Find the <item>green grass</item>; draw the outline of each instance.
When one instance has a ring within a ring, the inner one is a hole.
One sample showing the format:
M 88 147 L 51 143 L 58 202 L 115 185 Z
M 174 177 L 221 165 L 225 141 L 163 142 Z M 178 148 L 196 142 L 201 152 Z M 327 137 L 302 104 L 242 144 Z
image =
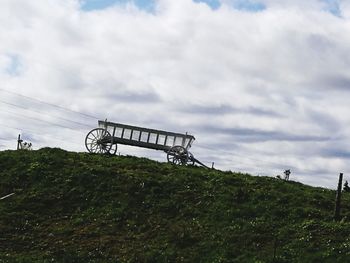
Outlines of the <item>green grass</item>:
M 0 201 L 0 262 L 347 262 L 350 255 L 350 197 L 348 193 L 343 193 L 342 222 L 332 221 L 335 191 L 267 177 L 255 177 L 245 174 L 218 171 L 195 167 L 178 167 L 141 158 L 131 157 L 112 157 L 69 152 L 58 149 L 45 148 L 37 151 L 10 151 L 0 152 L 0 197 L 15 191 L 15 195 Z

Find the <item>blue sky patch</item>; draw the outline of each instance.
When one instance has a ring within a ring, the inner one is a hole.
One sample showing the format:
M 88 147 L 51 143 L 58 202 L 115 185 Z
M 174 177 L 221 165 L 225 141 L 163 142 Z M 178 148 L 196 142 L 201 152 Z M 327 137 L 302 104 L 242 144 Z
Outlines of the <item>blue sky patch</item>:
M 8 66 L 7 66 L 5 70 L 7 74 L 11 75 L 12 76 L 16 76 L 20 74 L 20 67 L 21 65 L 19 57 L 16 55 L 8 55 L 9 59 L 10 57 L 10 62 Z
M 82 10 L 87 11 L 91 11 L 104 9 L 110 7 L 114 5 L 124 5 L 128 3 L 133 3 L 139 8 L 146 11 L 150 12 L 154 11 L 155 4 L 155 0 L 81 0 L 81 6 Z M 264 4 L 254 0 L 233 0 L 232 3 L 233 7 L 239 10 L 247 11 L 252 12 L 257 12 L 266 9 L 266 7 Z M 194 2 L 199 3 L 205 3 L 209 6 L 214 10 L 218 9 L 221 5 L 221 0 L 193 0 Z M 333 0 L 321 0 L 329 2 Z
M 133 3 L 139 8 L 148 12 L 153 12 L 155 5 L 155 0 L 80 0 L 81 4 L 81 9 L 85 11 L 91 11 L 104 9 L 110 7 L 114 5 L 124 5 L 128 3 Z M 239 10 L 251 12 L 257 12 L 262 11 L 266 9 L 266 5 L 262 3 L 257 0 L 231 0 L 232 4 L 234 8 Z M 325 4 L 325 11 L 332 13 L 332 14 L 340 17 L 341 15 L 339 0 L 318 0 Z M 221 0 L 193 0 L 194 2 L 199 3 L 205 3 L 209 6 L 214 10 L 218 9 L 221 5 Z
M 235 9 L 252 12 L 257 12 L 262 11 L 266 9 L 266 6 L 262 3 L 252 0 L 237 0 L 239 1 L 234 1 L 233 5 Z
M 219 8 L 221 4 L 219 0 L 194 0 L 194 2 L 199 3 L 205 3 L 211 7 L 213 10 L 214 8 L 214 10 Z
M 154 8 L 155 4 L 155 0 L 82 0 L 81 2 L 81 6 L 82 10 L 87 11 L 99 10 L 104 9 L 110 7 L 114 5 L 124 5 L 128 3 L 133 3 L 138 7 L 143 10 L 149 11 L 151 12 Z
M 341 16 L 341 12 L 340 7 L 339 0 L 321 0 L 321 2 L 325 3 L 326 7 L 325 6 L 325 10 L 331 13 L 336 16 Z

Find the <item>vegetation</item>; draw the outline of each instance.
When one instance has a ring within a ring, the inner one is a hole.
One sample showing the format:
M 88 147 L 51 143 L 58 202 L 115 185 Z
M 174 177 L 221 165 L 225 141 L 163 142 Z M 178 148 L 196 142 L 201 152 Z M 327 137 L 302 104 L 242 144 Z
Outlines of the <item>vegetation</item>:
M 342 221 L 337 223 L 332 220 L 335 191 L 307 186 L 300 183 L 267 177 L 253 177 L 249 175 L 218 171 L 195 167 L 178 167 L 141 158 L 126 156 L 114 157 L 68 152 L 58 149 L 45 148 L 37 151 L 10 151 L 0 152 L 0 196 L 15 192 L 13 196 L 0 201 L 0 262 L 347 262 L 350 254 L 350 193 L 344 193 L 342 203 Z

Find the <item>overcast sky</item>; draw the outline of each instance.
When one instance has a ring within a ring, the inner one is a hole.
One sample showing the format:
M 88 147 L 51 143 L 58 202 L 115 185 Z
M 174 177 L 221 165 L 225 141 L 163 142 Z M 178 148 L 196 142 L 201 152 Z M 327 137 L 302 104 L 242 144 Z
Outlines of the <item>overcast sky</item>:
M 350 109 L 349 105 L 350 83 L 350 0 L 161 0 L 152 1 L 140 0 L 131 1 L 113 0 L 1 0 L 0 8 L 0 150 L 15 149 L 17 135 L 21 132 L 23 139 L 33 143 L 35 149 L 47 146 L 83 152 L 85 135 L 97 125 L 97 120 L 107 118 L 111 121 L 177 132 L 189 132 L 197 138 L 190 151 L 200 160 L 210 165 L 213 160 L 217 169 L 247 172 L 256 175 L 276 176 L 291 168 L 291 179 L 307 184 L 336 188 L 338 173 L 344 171 L 346 179 L 350 180 Z M 166 153 L 124 146 L 120 146 L 119 152 L 165 161 Z

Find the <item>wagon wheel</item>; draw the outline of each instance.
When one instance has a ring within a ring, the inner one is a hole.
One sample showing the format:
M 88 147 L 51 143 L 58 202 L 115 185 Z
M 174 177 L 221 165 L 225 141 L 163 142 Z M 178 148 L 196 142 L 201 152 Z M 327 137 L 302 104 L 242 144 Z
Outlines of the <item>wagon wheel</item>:
M 187 165 L 189 165 L 194 166 L 195 162 L 195 160 L 193 154 L 190 152 L 188 152 L 188 156 Z
M 100 153 L 102 154 L 109 153 L 112 147 L 112 142 L 108 141 L 108 137 L 111 138 L 111 136 L 109 132 L 104 129 L 100 128 L 96 128 L 96 129 L 91 130 L 87 135 L 85 139 L 85 145 L 87 149 L 90 153 Z
M 113 143 L 110 149 L 109 153 L 112 155 L 116 155 L 117 151 L 117 144 L 115 143 Z
M 185 165 L 188 163 L 188 159 L 189 157 L 188 152 L 184 147 L 180 146 L 174 146 L 168 151 L 167 156 L 167 158 L 168 162 L 173 164 L 180 165 Z

